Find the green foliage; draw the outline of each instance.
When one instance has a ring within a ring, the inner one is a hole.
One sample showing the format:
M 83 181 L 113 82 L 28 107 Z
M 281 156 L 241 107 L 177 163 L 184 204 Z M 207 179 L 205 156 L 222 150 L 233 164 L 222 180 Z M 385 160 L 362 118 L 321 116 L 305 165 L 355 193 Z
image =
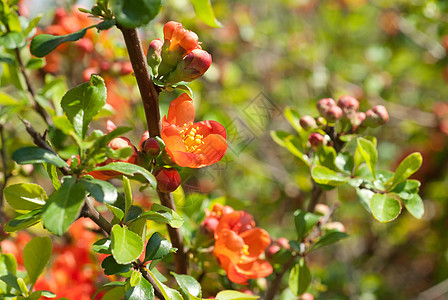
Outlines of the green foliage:
M 370 171 L 374 178 L 375 178 L 375 168 L 377 161 L 378 157 L 378 153 L 377 152 L 376 147 L 373 143 L 366 139 L 362 138 L 358 138 L 357 141 L 357 146 L 356 151 L 360 151 L 359 152 L 365 161 L 368 166 Z
M 296 210 L 294 213 L 294 221 L 297 233 L 298 238 L 297 239 L 298 241 L 302 241 L 302 240 L 306 235 L 318 222 L 320 218 L 320 217 L 314 214 L 309 212 L 305 212 L 300 210 Z
M 98 201 L 108 204 L 113 204 L 117 200 L 118 194 L 116 188 L 109 182 L 93 178 L 86 177 L 82 177 L 79 181 L 90 194 L 92 196 Z
M 222 27 L 222 24 L 216 19 L 210 0 L 191 0 L 192 4 L 193 4 L 196 15 L 205 23 L 209 26 L 217 28 Z
M 301 258 L 297 264 L 295 264 L 291 270 L 289 277 L 289 287 L 296 296 L 303 294 L 308 288 L 311 282 L 311 273 L 309 268 L 306 264 L 305 259 Z
M 16 217 L 11 220 L 5 225 L 4 230 L 6 232 L 13 232 L 27 228 L 32 226 L 40 222 L 42 217 L 42 209 L 37 209 L 30 212 Z
M 225 290 L 220 292 L 216 295 L 215 299 L 220 300 L 246 300 L 259 299 L 259 296 L 252 295 L 248 295 L 244 293 L 236 291 Z
M 143 251 L 144 244 L 140 236 L 133 232 L 128 229 L 127 226 L 113 225 L 111 233 L 111 249 L 113 257 L 118 264 L 128 264 L 136 260 L 140 255 Z
M 45 205 L 47 198 L 45 191 L 42 187 L 36 184 L 26 183 L 17 184 L 11 185 L 5 188 L 4 193 L 5 198 L 9 205 L 19 212 L 24 213 L 43 207 Z
M 89 124 L 95 115 L 97 115 L 106 102 L 106 87 L 103 79 L 97 75 L 92 75 L 89 82 L 85 82 L 70 90 L 65 94 L 61 101 L 61 105 L 63 109 L 74 128 L 76 133 L 82 138 L 86 137 Z
M 19 164 L 24 164 L 45 163 L 49 163 L 54 165 L 58 167 L 64 167 L 68 166 L 67 163 L 58 156 L 52 152 L 48 150 L 36 147 L 25 147 L 19 149 L 13 153 L 12 158 L 14 160 Z
M 157 185 L 157 182 L 154 176 L 154 175 L 144 168 L 134 164 L 122 162 L 114 162 L 106 165 L 94 168 L 94 171 L 116 171 L 125 175 L 131 176 L 135 174 L 136 173 L 142 175 L 155 189 Z
M 322 166 L 315 166 L 312 170 L 311 174 L 314 181 L 319 184 L 326 185 L 333 187 L 339 186 L 344 184 L 347 183 L 348 180 L 349 179 L 340 175 L 336 172 L 326 167 Z
M 61 188 L 50 195 L 44 208 L 42 215 L 42 221 L 46 229 L 57 235 L 62 235 L 67 231 L 69 227 L 78 217 L 82 206 L 84 202 L 85 193 L 85 189 L 83 184 L 70 177 L 64 177 L 64 179 Z
M 125 299 L 128 300 L 153 300 L 154 298 L 154 289 L 152 285 L 146 279 L 141 276 L 141 273 L 136 271 L 132 275 L 136 274 L 138 278 L 139 279 L 135 281 L 137 282 L 132 282 L 133 280 L 131 276 L 131 288 L 126 291 L 125 295 Z
M 159 12 L 161 8 L 162 4 L 162 0 L 137 0 L 133 1 L 119 0 L 111 0 L 110 4 L 119 24 L 125 27 L 129 28 L 133 28 L 145 25 L 155 18 Z
M 148 242 L 146 247 L 145 254 L 144 262 L 146 262 L 150 260 L 156 260 L 161 259 L 167 255 L 170 251 L 172 247 L 172 246 L 171 242 L 163 237 L 160 233 L 156 232 L 151 236 L 151 237 Z
M 310 247 L 309 251 L 313 251 L 325 246 L 332 244 L 344 238 L 348 237 L 349 236 L 345 233 L 337 230 L 329 230 L 322 236 Z
M 177 228 L 181 227 L 184 221 L 177 212 L 169 208 L 156 203 L 151 206 L 151 211 L 147 211 L 142 214 L 138 219 L 145 219 L 154 221 L 158 223 L 164 223 L 169 224 L 172 228 Z
M 378 221 L 383 222 L 388 222 L 393 220 L 397 218 L 401 211 L 401 206 L 400 202 L 396 199 L 384 194 L 374 194 L 370 201 L 370 207 L 373 215 Z
M 43 271 L 45 267 L 49 261 L 52 253 L 52 244 L 51 239 L 47 236 L 43 237 L 36 237 L 31 240 L 25 247 L 23 251 L 23 257 L 24 265 L 27 271 L 28 277 L 33 286 L 39 276 Z
M 39 57 L 43 57 L 47 55 L 55 49 L 61 44 L 67 42 L 80 40 L 84 36 L 89 28 L 85 28 L 70 34 L 56 36 L 48 34 L 41 34 L 34 37 L 30 45 L 30 50 L 33 55 Z
M 422 158 L 421 154 L 416 152 L 409 155 L 403 160 L 397 168 L 393 177 L 392 182 L 391 188 L 395 187 L 398 184 L 404 181 L 408 178 L 418 170 L 422 164 Z
M 177 282 L 182 290 L 187 296 L 186 298 L 187 300 L 201 298 L 202 296 L 202 290 L 200 284 L 191 276 L 187 275 L 177 274 L 172 272 L 171 274 L 174 276 Z
M 101 265 L 104 270 L 104 274 L 108 275 L 112 275 L 120 273 L 125 273 L 132 269 L 132 264 L 128 263 L 129 264 L 123 264 L 117 263 L 113 256 L 112 255 L 107 257 L 103 260 L 103 261 Z

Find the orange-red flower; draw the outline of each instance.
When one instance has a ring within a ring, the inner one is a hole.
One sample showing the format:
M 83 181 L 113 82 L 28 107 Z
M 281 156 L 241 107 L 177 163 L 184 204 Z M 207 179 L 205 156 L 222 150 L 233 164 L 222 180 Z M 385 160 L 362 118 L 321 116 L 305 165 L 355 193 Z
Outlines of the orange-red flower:
M 195 110 L 192 99 L 188 94 L 184 93 L 170 103 L 168 115 L 163 118 L 161 136 L 165 144 L 165 149 L 173 161 L 178 165 L 183 167 L 200 168 L 216 163 L 223 157 L 227 149 L 226 132 L 223 126 L 219 123 L 215 121 L 204 121 L 193 123 L 195 115 Z
M 164 36 L 165 41 L 169 44 L 169 50 L 172 51 L 176 50 L 177 46 L 181 47 L 186 54 L 190 52 L 195 49 L 201 49 L 198 40 L 198 36 L 194 32 L 184 29 L 181 23 L 171 21 L 166 23 L 163 30 Z
M 250 279 L 265 277 L 271 274 L 273 269 L 270 263 L 265 260 L 259 258 L 265 251 L 271 242 L 269 234 L 264 230 L 255 226 L 252 216 L 243 211 L 236 211 L 222 217 L 215 231 L 215 248 L 213 254 L 218 258 L 221 265 L 226 272 L 229 279 L 233 282 L 240 284 L 247 284 L 247 280 Z

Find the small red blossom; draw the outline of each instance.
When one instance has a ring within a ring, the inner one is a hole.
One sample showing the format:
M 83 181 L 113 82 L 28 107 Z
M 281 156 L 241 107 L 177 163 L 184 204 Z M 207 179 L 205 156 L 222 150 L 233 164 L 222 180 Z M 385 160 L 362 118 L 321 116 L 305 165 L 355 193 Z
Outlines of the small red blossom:
M 270 235 L 264 230 L 255 226 L 255 223 L 251 215 L 243 211 L 235 211 L 222 217 L 215 231 L 215 248 L 213 253 L 218 259 L 222 267 L 226 272 L 229 279 L 233 282 L 240 284 L 247 284 L 247 279 L 252 279 L 265 277 L 271 274 L 273 270 L 272 266 L 268 261 L 259 258 L 265 251 L 271 243 Z
M 170 103 L 168 115 L 163 117 L 162 124 L 161 136 L 166 145 L 165 149 L 172 160 L 178 165 L 182 167 L 201 168 L 218 162 L 224 155 L 227 149 L 226 132 L 223 126 L 219 123 L 215 121 L 204 121 L 193 123 L 195 115 L 195 110 L 192 99 L 188 94 L 184 93 Z
M 163 30 L 165 42 L 169 43 L 169 51 L 175 51 L 177 46 L 181 47 L 186 54 L 190 52 L 195 49 L 199 49 L 201 48 L 198 41 L 198 36 L 194 32 L 184 29 L 181 23 L 171 21 L 166 23 Z

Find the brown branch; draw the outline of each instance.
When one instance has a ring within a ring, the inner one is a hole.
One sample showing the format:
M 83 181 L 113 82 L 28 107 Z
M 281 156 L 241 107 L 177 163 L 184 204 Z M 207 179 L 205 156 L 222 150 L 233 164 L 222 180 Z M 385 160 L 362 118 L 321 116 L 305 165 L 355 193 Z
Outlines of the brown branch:
M 139 38 L 137 29 L 129 29 L 117 26 L 122 32 L 137 82 L 141 96 L 145 112 L 149 133 L 151 137 L 160 136 L 161 127 L 159 105 L 159 94 L 150 76 L 148 67 L 141 43 Z M 188 274 L 188 262 L 183 243 L 183 238 L 179 230 L 167 225 L 170 238 L 172 243 L 178 250 L 174 255 L 175 260 L 176 272 L 180 274 Z M 161 204 L 175 210 L 175 205 L 171 193 L 165 193 L 158 191 Z
M 319 187 L 313 179 L 313 187 L 311 195 L 311 198 L 307 208 L 307 212 L 314 212 L 315 207 L 317 204 L 323 192 L 322 188 Z
M 0 188 L 0 224 L 3 224 L 3 216 L 4 218 L 3 209 L 3 194 L 5 187 L 6 189 L 7 182 L 11 176 L 11 173 L 7 171 L 8 167 L 7 164 L 6 151 L 5 147 L 6 147 L 5 141 L 4 130 L 3 124 L 0 124 L 0 135 L 1 145 L 0 154 L 2 162 L 3 168 L 3 176 L 4 174 L 3 182 Z

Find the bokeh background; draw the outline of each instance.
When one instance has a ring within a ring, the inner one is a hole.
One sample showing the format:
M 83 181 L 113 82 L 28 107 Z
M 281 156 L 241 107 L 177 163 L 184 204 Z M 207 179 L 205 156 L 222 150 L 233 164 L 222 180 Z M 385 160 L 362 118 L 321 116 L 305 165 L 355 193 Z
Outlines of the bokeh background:
M 352 189 L 345 188 L 327 193 L 320 201 L 329 205 L 341 202 L 332 219 L 343 223 L 350 237 L 327 249 L 318 251 L 310 257 L 309 263 L 314 279 L 310 290 L 316 299 L 448 299 L 447 201 L 448 197 L 448 67 L 448 2 L 444 0 L 285 0 L 265 1 L 243 0 L 212 0 L 217 19 L 222 23 L 222 28 L 210 28 L 197 18 L 190 2 L 186 0 L 166 0 L 159 17 L 141 30 L 145 48 L 153 38 L 162 38 L 163 23 L 170 20 L 181 22 L 185 27 L 198 33 L 203 48 L 212 54 L 213 65 L 203 78 L 190 84 L 197 107 L 197 119 L 212 119 L 221 122 L 228 131 L 229 150 L 222 162 L 199 171 L 182 172 L 184 193 L 209 193 L 209 199 L 225 197 L 226 203 L 237 209 L 243 209 L 255 216 L 258 226 L 266 229 L 274 239 L 281 237 L 295 238 L 292 213 L 305 205 L 312 187 L 309 170 L 289 153 L 271 140 L 270 130 L 294 131 L 283 116 L 283 109 L 288 106 L 295 107 L 300 113 L 318 116 L 314 105 L 319 99 L 347 94 L 359 98 L 362 112 L 377 104 L 386 105 L 391 118 L 387 125 L 367 132 L 378 136 L 380 168 L 393 169 L 404 156 L 418 150 L 424 157 L 423 167 L 414 177 L 422 181 L 421 195 L 425 204 L 425 214 L 420 221 L 404 211 L 397 220 L 386 224 L 379 223 L 361 205 Z M 110 106 L 96 122 L 98 128 L 104 128 L 108 118 L 120 125 L 131 125 L 137 129 L 129 135 L 136 145 L 145 129 L 144 114 L 132 75 L 125 71 L 127 58 L 119 31 L 111 30 L 99 36 L 92 30 L 93 51 L 79 56 L 80 46 L 68 45 L 61 61 L 47 61 L 46 70 L 34 74 L 36 84 L 42 82 L 44 72 L 47 80 L 62 81 L 47 93 L 56 103 L 64 93 L 64 86 L 71 87 L 83 81 L 90 72 L 103 74 L 108 84 L 108 102 Z M 90 8 L 91 1 L 27 1 L 22 6 L 31 17 L 42 12 L 41 28 L 54 23 L 56 5 L 70 10 L 75 4 Z M 31 143 L 15 116 L 7 114 L 2 116 L 7 132 L 6 145 L 10 151 Z M 34 180 L 51 189 L 39 168 L 24 170 L 10 163 L 17 176 L 12 181 Z M 68 142 L 55 146 L 69 158 L 75 147 Z M 175 93 L 164 93 L 161 98 L 163 115 Z M 32 111 L 20 112 L 40 129 L 38 118 Z M 13 93 L 6 76 L 2 75 L 2 91 Z M 81 29 L 73 19 L 66 23 L 75 31 Z M 108 69 L 101 65 L 101 61 L 111 62 Z M 152 194 L 144 191 L 144 196 L 151 200 Z

